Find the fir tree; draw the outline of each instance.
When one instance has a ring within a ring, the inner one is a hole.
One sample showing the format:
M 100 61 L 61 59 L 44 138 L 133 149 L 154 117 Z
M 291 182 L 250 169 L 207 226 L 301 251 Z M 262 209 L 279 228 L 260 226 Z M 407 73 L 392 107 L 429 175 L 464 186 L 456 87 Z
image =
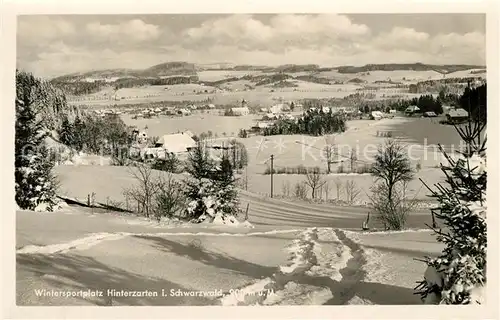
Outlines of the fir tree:
M 466 304 L 483 303 L 486 280 L 486 253 L 487 243 L 486 220 L 486 184 L 487 180 L 486 163 L 486 138 L 481 139 L 486 123 L 482 122 L 479 114 L 472 122 L 470 115 L 468 123 L 465 127 L 455 127 L 465 143 L 465 147 L 459 159 L 455 159 L 440 148 L 448 161 L 448 165 L 442 165 L 441 170 L 445 173 L 447 186 L 440 184 L 436 185 L 436 190 L 429 189 L 439 202 L 435 215 L 445 226 L 444 230 L 433 228 L 437 236 L 437 240 L 445 245 L 443 252 L 438 258 L 430 258 L 426 257 L 425 261 L 428 266 L 423 279 L 416 288 L 417 292 L 427 304 Z
M 235 189 L 235 180 L 231 161 L 227 154 L 224 154 L 220 163 L 216 166 L 210 158 L 206 148 L 203 142 L 198 142 L 196 147 L 192 149 L 189 156 L 187 169 L 191 176 L 186 182 L 186 196 L 190 200 L 187 210 L 187 216 L 196 222 L 202 222 L 206 221 L 211 222 L 218 220 L 223 223 L 234 221 L 234 216 L 238 211 L 237 193 Z
M 210 186 L 210 179 L 213 173 L 213 164 L 209 157 L 204 141 L 198 141 L 195 147 L 190 150 L 188 160 L 186 171 L 192 176 L 185 181 L 186 189 L 186 196 L 190 201 L 190 206 L 188 207 L 187 214 L 189 218 L 197 219 L 206 214 L 206 207 L 204 203 L 204 197 L 212 193 L 212 189 Z
M 236 179 L 234 175 L 233 167 L 231 163 L 230 157 L 225 152 L 222 157 L 221 161 L 215 172 L 214 177 L 215 183 L 217 187 L 217 193 L 220 200 L 220 209 L 223 214 L 236 215 L 238 209 L 237 192 L 235 188 Z
M 37 105 L 39 99 L 43 99 L 44 92 L 40 90 L 40 80 L 36 79 L 33 75 L 18 71 L 16 71 L 16 113 L 15 136 L 15 200 L 21 209 L 35 210 L 40 204 L 45 204 L 47 211 L 52 211 L 56 201 L 56 191 L 57 185 L 54 177 L 52 171 L 54 164 L 50 159 L 48 150 L 45 145 L 45 139 L 49 133 L 44 128 L 41 120 L 37 113 L 38 112 Z
M 59 135 L 60 142 L 68 146 L 73 147 L 75 144 L 74 134 L 74 130 L 73 125 L 72 125 L 67 117 L 64 117 L 62 121 L 61 128 Z
M 85 126 L 80 117 L 80 116 L 77 115 L 73 124 L 74 131 L 73 136 L 73 140 L 74 144 L 73 146 L 78 152 L 82 151 L 84 147 L 84 134 Z

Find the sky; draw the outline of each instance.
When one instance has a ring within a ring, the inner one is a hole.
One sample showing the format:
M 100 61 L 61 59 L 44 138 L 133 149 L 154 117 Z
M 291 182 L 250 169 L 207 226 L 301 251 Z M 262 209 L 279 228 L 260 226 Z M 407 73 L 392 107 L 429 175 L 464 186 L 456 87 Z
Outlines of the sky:
M 224 14 L 218 15 L 180 14 L 176 15 L 43 15 L 19 16 L 17 27 L 17 67 L 32 72 L 39 77 L 52 77 L 70 73 L 94 70 L 121 68 L 141 69 L 169 61 L 183 61 L 201 64 L 222 63 L 265 65 L 298 64 L 317 64 L 321 66 L 359 65 L 381 63 L 470 64 L 485 65 L 486 55 L 485 14 L 271 14 Z

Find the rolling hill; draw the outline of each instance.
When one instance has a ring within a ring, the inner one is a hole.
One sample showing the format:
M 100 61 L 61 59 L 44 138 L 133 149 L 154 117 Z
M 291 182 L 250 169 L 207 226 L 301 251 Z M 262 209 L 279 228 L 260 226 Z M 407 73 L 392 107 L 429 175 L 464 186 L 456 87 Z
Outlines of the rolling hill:
M 370 64 L 362 66 L 353 66 L 323 67 L 313 64 L 295 65 L 297 64 L 289 64 L 277 66 L 233 65 L 227 63 L 207 64 L 197 64 L 185 62 L 166 62 L 142 70 L 128 69 L 117 69 L 97 70 L 81 73 L 75 73 L 56 77 L 51 81 L 60 82 L 69 82 L 80 81 L 90 78 L 96 79 L 143 78 L 156 78 L 172 76 L 196 76 L 199 71 L 208 70 L 235 71 L 259 71 L 263 73 L 285 73 L 290 74 L 303 72 L 312 74 L 320 72 L 330 71 L 334 70 L 342 74 L 350 74 L 374 71 L 395 71 L 399 70 L 418 71 L 434 71 L 444 73 L 450 73 L 460 71 L 478 69 L 485 69 L 485 66 L 465 65 L 433 65 L 420 63 L 402 64 Z
M 184 62 L 168 62 L 166 63 L 158 64 L 142 70 L 128 69 L 116 69 L 98 70 L 81 73 L 75 73 L 54 78 L 50 81 L 55 82 L 70 82 L 81 81 L 88 78 L 95 79 L 108 79 L 113 78 L 117 80 L 121 78 L 159 78 L 167 76 L 194 76 L 198 73 L 195 64 Z

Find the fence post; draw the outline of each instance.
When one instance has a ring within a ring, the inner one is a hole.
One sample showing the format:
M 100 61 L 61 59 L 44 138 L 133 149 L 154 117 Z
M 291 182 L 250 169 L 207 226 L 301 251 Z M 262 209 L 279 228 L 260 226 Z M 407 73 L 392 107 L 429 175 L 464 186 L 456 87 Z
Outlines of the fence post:
M 245 216 L 245 221 L 249 220 L 248 219 L 248 213 L 249 207 L 249 203 L 247 203 L 246 211 Z

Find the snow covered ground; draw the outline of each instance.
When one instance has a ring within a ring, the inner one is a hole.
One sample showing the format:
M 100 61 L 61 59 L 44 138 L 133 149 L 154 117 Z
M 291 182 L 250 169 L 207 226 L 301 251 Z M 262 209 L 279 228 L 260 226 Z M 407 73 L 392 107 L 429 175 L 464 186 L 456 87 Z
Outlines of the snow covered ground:
M 123 213 L 71 205 L 53 213 L 18 210 L 16 214 L 17 305 L 319 305 L 374 304 L 420 304 L 418 297 L 412 293 L 416 282 L 421 279 L 425 270 L 424 264 L 413 259 L 438 253 L 441 249 L 429 231 L 411 231 L 395 233 L 363 233 L 359 230 L 368 213 L 368 207 L 348 207 L 266 198 L 252 192 L 240 191 L 240 200 L 244 210 L 248 204 L 249 222 L 236 226 L 192 225 L 169 221 L 157 222 Z M 127 168 L 108 166 L 61 166 L 55 168 L 61 183 L 61 196 L 85 202 L 88 194 L 95 192 L 97 203 L 124 201 L 121 187 L 134 183 Z M 421 229 L 432 220 L 429 211 L 421 208 L 408 216 L 408 227 Z M 120 291 L 146 292 L 150 295 L 134 296 L 116 295 Z M 76 296 L 64 296 L 61 290 Z
M 429 232 L 420 230 L 396 233 L 364 233 L 328 227 L 302 227 L 296 228 L 281 226 L 228 227 L 220 226 L 208 227 L 180 226 L 165 228 L 158 226 L 122 223 L 123 218 L 116 215 L 90 214 L 76 210 L 71 214 L 18 211 L 17 278 L 17 305 L 292 305 L 387 304 L 416 304 L 421 303 L 413 293 L 414 282 L 420 279 L 425 266 L 412 259 L 439 252 L 440 248 L 434 242 Z M 152 296 L 133 297 L 116 295 L 120 290 L 139 292 L 149 291 Z M 80 295 L 68 297 L 56 292 L 88 292 L 102 292 L 102 296 Z

